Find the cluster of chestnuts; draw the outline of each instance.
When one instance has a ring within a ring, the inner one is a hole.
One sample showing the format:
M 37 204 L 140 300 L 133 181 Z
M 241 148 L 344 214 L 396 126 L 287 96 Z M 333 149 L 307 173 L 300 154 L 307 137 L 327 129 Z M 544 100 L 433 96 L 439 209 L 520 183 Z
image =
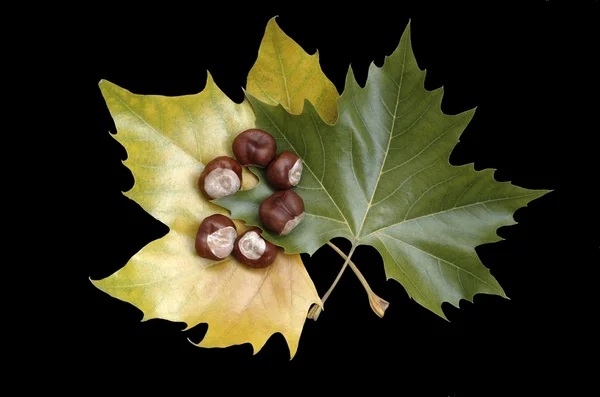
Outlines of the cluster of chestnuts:
M 304 204 L 302 199 L 292 188 L 299 183 L 303 168 L 301 159 L 292 152 L 284 151 L 277 155 L 276 140 L 268 133 L 259 129 L 249 129 L 238 135 L 233 141 L 232 148 L 236 159 L 226 156 L 217 157 L 207 164 L 198 181 L 199 188 L 209 200 L 225 197 L 236 193 L 242 186 L 242 165 L 267 168 L 267 179 L 270 185 L 279 190 L 262 202 L 259 208 L 259 216 L 264 226 L 269 230 L 279 235 L 285 235 L 291 232 L 301 221 L 304 215 Z M 204 219 L 197 232 L 195 246 L 197 253 L 202 257 L 215 260 L 222 260 L 232 253 L 241 262 L 251 267 L 260 268 L 268 266 L 274 262 L 277 252 L 276 246 L 262 238 L 260 229 L 255 227 L 251 228 L 239 236 L 234 222 L 224 215 L 216 214 Z

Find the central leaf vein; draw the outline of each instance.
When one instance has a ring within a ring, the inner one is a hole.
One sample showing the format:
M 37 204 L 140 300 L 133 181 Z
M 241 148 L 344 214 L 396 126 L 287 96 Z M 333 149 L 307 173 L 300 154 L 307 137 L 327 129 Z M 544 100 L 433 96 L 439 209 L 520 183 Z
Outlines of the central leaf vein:
M 379 233 L 383 230 L 398 226 L 421 219 L 445 213 L 451 212 L 457 210 L 463 210 L 467 208 L 479 205 L 484 205 L 485 203 L 501 201 L 506 200 L 517 199 L 534 196 L 537 196 L 537 192 L 534 192 L 530 194 L 493 199 L 480 202 L 471 203 L 469 204 L 457 207 L 453 207 L 448 209 L 430 213 L 417 217 L 409 219 L 404 220 L 400 222 L 388 225 L 385 226 L 373 231 L 360 239 L 363 240 L 374 234 Z
M 396 121 L 396 117 L 400 100 L 400 95 L 402 90 L 402 86 L 404 75 L 405 64 L 406 60 L 407 46 L 404 46 L 403 58 L 402 65 L 401 77 L 400 81 L 398 85 L 398 89 L 395 106 L 394 115 L 392 119 L 392 124 L 389 133 L 388 142 L 380 168 L 375 185 L 374 185 L 372 194 L 366 208 L 365 213 L 360 226 L 357 232 L 355 237 L 359 237 L 369 212 L 372 205 L 373 199 L 377 190 L 378 185 L 385 165 L 392 141 L 393 133 Z
M 277 39 L 274 33 L 274 40 L 273 40 L 275 48 L 279 62 L 283 80 L 286 93 L 287 101 L 287 110 L 291 109 L 291 98 L 289 92 L 287 80 L 284 67 L 281 56 L 281 53 Z
M 233 322 L 228 328 L 228 329 L 223 332 L 222 335 L 226 335 L 240 320 L 243 316 L 247 310 L 249 306 L 254 300 L 258 294 L 267 278 L 272 267 L 268 267 L 263 276 L 261 280 L 253 294 L 248 300 L 243 308 L 239 311 L 239 315 L 237 317 Z

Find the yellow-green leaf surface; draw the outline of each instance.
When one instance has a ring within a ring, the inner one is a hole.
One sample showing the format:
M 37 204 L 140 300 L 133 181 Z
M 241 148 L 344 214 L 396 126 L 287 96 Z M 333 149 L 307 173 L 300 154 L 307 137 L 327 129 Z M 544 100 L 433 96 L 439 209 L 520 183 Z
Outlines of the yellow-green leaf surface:
M 307 54 L 300 46 L 280 29 L 273 17 L 268 23 L 259 51 L 257 60 L 249 72 L 246 90 L 256 98 L 268 104 L 275 105 L 281 104 L 288 112 L 299 115 L 303 109 L 305 99 L 309 100 L 313 105 L 322 119 L 329 123 L 333 123 L 337 119 L 338 113 L 337 101 L 339 94 L 333 83 L 323 73 L 319 63 L 318 51 L 312 55 Z
M 280 332 L 288 342 L 292 358 L 295 353 L 308 308 L 314 303 L 322 304 L 316 290 L 298 255 L 288 255 L 280 252 L 274 264 L 261 270 L 246 267 L 231 257 L 219 262 L 201 258 L 195 252 L 194 243 L 198 226 L 205 217 L 215 213 L 229 214 L 226 210 L 205 200 L 197 186 L 197 181 L 206 163 L 219 155 L 233 156 L 230 143 L 239 132 L 254 126 L 255 116 L 247 101 L 236 105 L 216 86 L 209 74 L 205 90 L 198 94 L 175 97 L 134 94 L 107 81 L 100 81 L 100 88 L 117 128 L 116 139 L 125 147 L 128 156 L 124 163 L 133 173 L 135 184 L 125 195 L 139 204 L 143 209 L 170 228 L 167 236 L 151 242 L 134 255 L 124 267 L 105 279 L 93 282 L 98 288 L 116 298 L 133 304 L 143 312 L 145 320 L 157 318 L 186 323 L 188 329 L 200 323 L 208 323 L 208 332 L 198 346 L 209 347 L 223 347 L 250 342 L 257 353 L 273 333 Z M 257 181 L 245 169 L 243 189 L 251 188 Z M 244 230 L 244 224 L 236 221 L 239 232 Z

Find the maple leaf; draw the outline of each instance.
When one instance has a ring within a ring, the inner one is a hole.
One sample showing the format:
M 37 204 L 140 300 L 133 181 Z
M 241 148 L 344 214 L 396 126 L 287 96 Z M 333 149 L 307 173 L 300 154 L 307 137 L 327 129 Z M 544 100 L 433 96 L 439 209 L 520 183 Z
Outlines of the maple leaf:
M 451 166 L 449 157 L 462 132 L 474 115 L 474 109 L 455 115 L 444 114 L 441 109 L 443 88 L 429 91 L 424 88 L 425 72 L 419 69 L 411 47 L 409 23 L 397 48 L 381 68 L 371 65 L 365 88 L 359 87 L 350 68 L 346 79 L 345 90 L 339 100 L 339 118 L 334 124 L 324 122 L 310 102 L 306 101 L 301 115 L 290 114 L 281 105 L 273 106 L 262 102 L 250 93 L 246 94 L 256 113 L 256 126 L 272 134 L 276 139 L 279 151 L 288 150 L 297 154 L 305 164 L 302 179 L 295 189 L 305 202 L 305 218 L 289 235 L 281 236 L 265 231 L 265 238 L 291 253 L 313 253 L 335 236 L 347 238 L 353 243 L 346 264 L 358 245 L 372 245 L 382 256 L 387 277 L 399 281 L 415 301 L 444 318 L 441 304 L 446 301 L 457 307 L 460 299 L 472 300 L 476 292 L 506 296 L 500 285 L 481 262 L 475 250 L 476 246 L 501 240 L 496 231 L 498 227 L 514 224 L 513 212 L 549 191 L 545 190 L 530 190 L 493 179 L 493 170 L 475 171 L 473 165 Z M 254 188 L 214 201 L 231 211 L 232 216 L 251 225 L 262 226 L 256 208 L 273 190 L 266 181 L 264 170 L 251 168 L 260 180 Z
M 255 116 L 247 100 L 240 104 L 234 103 L 218 88 L 209 73 L 205 89 L 200 94 L 175 97 L 152 95 L 137 95 L 106 81 L 100 81 L 100 87 L 117 128 L 115 139 L 125 146 L 128 156 L 124 163 L 133 173 L 135 184 L 125 195 L 139 204 L 144 210 L 169 227 L 169 234 L 148 244 L 132 257 L 124 267 L 105 279 L 92 281 L 95 286 L 114 297 L 133 304 L 144 313 L 143 321 L 158 318 L 186 323 L 186 330 L 204 321 L 209 325 L 207 334 L 198 345 L 204 347 L 222 347 L 249 342 L 257 353 L 273 333 L 281 332 L 289 344 L 291 358 L 295 355 L 308 308 L 313 304 L 322 304 L 314 286 L 298 254 L 279 253 L 275 262 L 267 268 L 253 269 L 244 266 L 232 257 L 216 262 L 197 256 L 194 246 L 196 232 L 203 218 L 215 213 L 228 214 L 226 210 L 206 200 L 198 190 L 197 181 L 206 163 L 216 157 L 224 155 L 232 157 L 231 143 L 238 133 L 254 126 Z M 273 18 L 268 24 L 257 60 L 248 77 L 248 92 L 279 99 L 284 91 L 286 109 L 300 113 L 304 98 L 319 98 L 318 107 L 325 118 L 335 119 L 337 111 L 335 86 L 322 74 L 316 55 L 309 55 L 279 29 Z M 242 190 L 256 185 L 257 179 L 244 168 Z M 279 65 L 280 79 L 267 78 L 265 72 L 272 64 Z M 234 219 L 239 233 L 246 229 L 244 224 Z M 302 69 L 291 71 L 291 65 L 302 64 Z

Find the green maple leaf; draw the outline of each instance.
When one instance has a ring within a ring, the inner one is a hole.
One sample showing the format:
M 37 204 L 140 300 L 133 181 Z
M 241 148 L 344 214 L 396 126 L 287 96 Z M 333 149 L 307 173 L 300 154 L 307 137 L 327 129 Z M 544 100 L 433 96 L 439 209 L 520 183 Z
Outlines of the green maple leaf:
M 372 245 L 382 256 L 387 277 L 399 281 L 414 300 L 445 319 L 441 304 L 446 301 L 458 307 L 460 299 L 472 300 L 476 292 L 506 296 L 500 285 L 478 258 L 475 247 L 502 239 L 496 233 L 497 228 L 515 223 L 513 212 L 549 191 L 545 190 L 530 190 L 494 180 L 492 169 L 475 171 L 473 165 L 452 166 L 448 159 L 461 134 L 474 115 L 474 109 L 455 115 L 444 114 L 440 108 L 443 89 L 428 91 L 424 88 L 425 72 L 419 69 L 410 44 L 410 27 L 407 27 L 397 48 L 381 68 L 371 65 L 365 88 L 359 86 L 350 70 L 347 76 L 345 90 L 338 102 L 340 118 L 332 125 L 324 122 L 310 102 L 306 101 L 301 115 L 289 114 L 283 107 L 266 104 L 247 94 L 256 114 L 256 125 L 272 134 L 277 141 L 278 151 L 289 150 L 300 156 L 305 164 L 302 179 L 296 190 L 304 200 L 306 215 L 302 223 L 289 235 L 281 237 L 265 231 L 264 236 L 290 253 L 313 253 L 333 237 L 345 237 L 353 243 L 349 257 L 358 245 Z M 258 207 L 273 191 L 266 181 L 265 171 L 253 168 L 260 180 L 257 187 L 214 202 L 232 211 L 232 217 L 260 227 Z

